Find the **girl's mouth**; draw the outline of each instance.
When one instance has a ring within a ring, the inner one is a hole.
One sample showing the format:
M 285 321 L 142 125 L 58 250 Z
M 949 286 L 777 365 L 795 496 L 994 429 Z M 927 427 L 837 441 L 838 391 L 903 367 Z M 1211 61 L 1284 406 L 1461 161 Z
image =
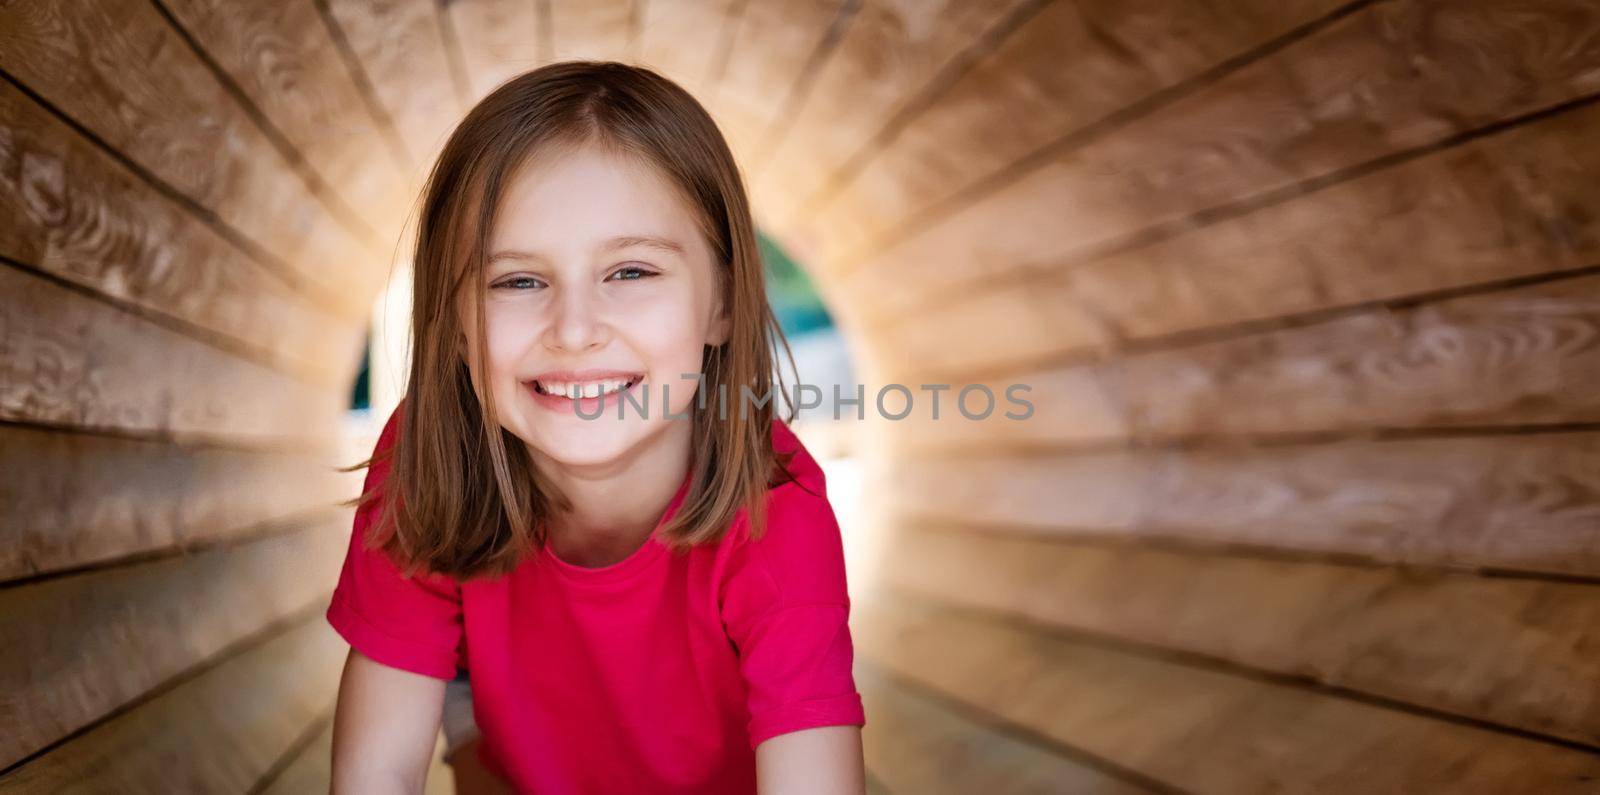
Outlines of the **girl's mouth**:
M 579 383 L 532 380 L 524 383 L 534 401 L 542 407 L 561 414 L 574 414 L 585 419 L 596 419 L 607 411 L 618 412 L 623 410 L 612 406 L 625 394 L 638 387 L 644 380 L 643 373 L 626 378 L 603 379 Z M 636 395 L 633 401 L 643 409 Z
M 574 400 L 599 397 L 632 388 L 642 380 L 642 374 L 625 379 L 610 379 L 581 383 L 573 383 L 555 382 L 547 383 L 537 380 L 531 382 L 535 390 L 543 395 Z

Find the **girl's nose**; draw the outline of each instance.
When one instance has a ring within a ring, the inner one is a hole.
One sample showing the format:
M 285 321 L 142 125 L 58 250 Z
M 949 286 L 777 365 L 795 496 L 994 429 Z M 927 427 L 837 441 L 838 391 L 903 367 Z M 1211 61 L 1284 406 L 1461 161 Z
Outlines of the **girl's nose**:
M 562 288 L 553 306 L 554 316 L 547 332 L 547 346 L 554 350 L 583 351 L 603 346 L 609 331 L 597 304 L 598 296 L 591 290 L 580 288 Z

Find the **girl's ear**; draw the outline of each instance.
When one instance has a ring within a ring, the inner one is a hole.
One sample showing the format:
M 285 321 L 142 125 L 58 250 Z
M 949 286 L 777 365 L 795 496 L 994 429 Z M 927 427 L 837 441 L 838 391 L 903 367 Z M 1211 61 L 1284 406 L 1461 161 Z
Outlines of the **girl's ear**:
M 706 344 L 713 347 L 719 346 L 725 343 L 731 335 L 731 318 L 728 312 L 721 309 L 719 304 L 719 312 L 712 324 L 706 340 Z

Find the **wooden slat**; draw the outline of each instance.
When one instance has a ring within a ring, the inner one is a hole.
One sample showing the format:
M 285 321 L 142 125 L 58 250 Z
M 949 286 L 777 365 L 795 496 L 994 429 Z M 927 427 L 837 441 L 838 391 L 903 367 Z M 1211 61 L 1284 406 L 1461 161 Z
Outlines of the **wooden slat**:
M 6 733 L 0 734 L 0 766 L 10 765 L 179 675 L 267 625 L 314 608 L 332 591 L 349 539 L 348 510 L 290 534 L 193 554 L 44 581 L 0 591 L 0 635 L 11 652 L 0 658 L 0 713 L 8 716 Z M 286 670 L 302 686 L 314 689 L 307 672 Z
M 974 290 L 1087 257 L 1143 231 L 1229 221 L 1214 208 L 1286 195 L 1405 153 L 1600 90 L 1600 7 L 1587 0 L 1493 0 L 1465 3 L 1405 0 L 1378 3 L 1130 122 L 1063 151 L 866 263 L 850 263 L 851 277 L 842 289 L 874 297 L 861 311 L 879 319 L 915 313 L 921 307 L 958 300 Z
M 1041 533 L 1176 539 L 1215 545 L 1241 545 L 1353 556 L 1383 562 L 1506 569 L 1589 576 L 1600 575 L 1600 434 L 1577 432 L 1473 438 L 1421 439 L 1244 449 L 1140 451 L 1051 456 L 924 458 L 900 462 L 884 474 L 880 500 L 901 515 L 1013 527 Z
M 913 7 L 884 2 L 864 2 L 847 27 L 836 49 L 823 64 L 806 102 L 791 119 L 783 120 L 776 145 L 747 167 L 752 174 L 752 193 L 770 231 L 786 230 L 801 201 L 817 192 L 834 173 L 884 129 L 886 124 L 929 88 L 930 81 L 960 59 L 975 57 L 967 51 L 1022 5 L 1037 5 L 1026 0 L 986 0 Z
M 600 60 L 626 60 L 636 4 L 649 0 L 549 0 L 550 13 L 552 24 L 551 38 L 554 50 L 551 60 L 555 61 L 583 59 Z
M 984 793 L 988 795 L 1014 795 L 1073 792 L 1112 795 L 1152 792 L 1149 788 L 1138 786 L 1047 748 L 1029 744 L 936 703 L 869 666 L 858 664 L 855 676 L 868 717 L 862 733 L 867 767 L 887 791 L 909 793 Z
M 292 167 L 151 3 L 109 5 L 73 0 L 69 2 L 16 2 L 0 7 L 0 68 L 189 199 L 217 214 L 224 223 L 276 257 L 325 302 L 355 318 L 364 317 L 370 305 L 376 255 L 363 233 L 340 224 Z
M 1000 44 L 992 55 L 967 72 L 872 158 L 844 190 L 829 196 L 825 205 L 806 213 L 800 222 L 818 242 L 825 268 L 843 255 L 883 235 L 917 211 L 944 200 L 1061 137 L 1095 123 L 1159 91 L 1168 90 L 1345 5 L 1341 0 L 1251 0 L 1220 5 L 1172 0 L 1153 0 L 1136 4 L 1113 0 L 1051 3 Z
M 375 122 L 330 33 L 312 2 L 266 4 L 237 0 L 166 0 L 164 6 L 279 130 L 348 207 L 374 229 L 387 250 L 397 238 L 410 189 L 390 150 L 378 143 L 383 133 Z
M 979 382 L 997 397 L 997 412 L 991 420 L 966 421 L 948 399 L 967 384 L 955 378 L 938 421 L 931 420 L 931 393 L 926 407 L 896 425 L 894 439 L 909 449 L 1052 444 L 1137 438 L 1143 441 L 1227 435 L 1361 433 L 1374 430 L 1478 426 L 1513 426 L 1600 421 L 1600 276 L 1590 276 L 1395 309 L 1379 308 L 1315 324 L 1175 349 L 1015 374 Z M 1034 404 L 1034 415 L 1020 422 L 1001 419 L 1001 410 L 1023 410 L 1004 400 L 1006 389 L 1019 384 L 1031 389 L 1014 393 Z M 967 403 L 974 413 L 983 409 L 982 395 L 973 387 Z
M 0 266 L 0 419 L 66 425 L 87 430 L 105 429 L 177 436 L 189 434 L 271 440 L 317 448 L 333 438 L 345 401 L 344 394 L 304 383 L 265 366 L 250 362 L 13 267 Z M 359 339 L 348 340 L 352 368 Z
M 332 703 L 348 645 L 317 615 L 49 752 L 0 779 L 0 793 L 101 792 L 247 792 L 302 733 L 321 719 Z
M 247 451 L 68 433 L 0 425 L 0 556 L 0 581 L 258 532 L 267 524 L 289 521 L 356 495 L 363 472 L 339 473 L 334 467 L 356 462 L 336 459 L 331 453 Z
M 781 116 L 790 97 L 805 76 L 808 62 L 815 55 L 828 56 L 822 51 L 831 25 L 844 14 L 849 14 L 853 6 L 845 0 L 807 0 L 784 2 L 752 0 L 741 15 L 726 71 L 702 102 L 706 102 L 740 164 L 750 163 L 770 125 Z
M 334 725 L 332 720 L 327 720 L 313 740 L 296 754 L 276 777 L 261 791 L 263 795 L 301 795 L 307 793 L 321 793 L 330 791 L 332 742 Z
M 347 379 L 349 366 L 330 345 L 350 335 L 351 323 L 312 306 L 275 272 L 261 265 L 174 201 L 153 188 L 9 83 L 0 84 L 0 229 L 0 256 L 227 338 L 231 344 L 255 350 L 287 371 L 333 387 Z
M 1305 676 L 1317 682 L 1452 714 L 1600 747 L 1600 705 L 1590 698 L 1600 677 L 1600 657 L 1586 650 L 1600 640 L 1600 584 L 1483 577 L 1468 574 L 1403 572 L 1388 568 L 1155 550 L 1129 544 L 1091 544 L 946 527 L 909 527 L 896 536 L 895 566 L 885 569 L 889 581 L 909 592 L 1026 617 L 1037 622 L 1205 656 L 1284 676 Z
M 464 110 L 452 86 L 445 47 L 434 2 L 427 0 L 317 0 L 323 2 L 360 64 L 378 99 L 404 140 L 412 165 L 411 183 L 419 183 L 448 133 Z
M 1312 690 L 1189 665 L 1046 634 L 972 614 L 885 598 L 853 604 L 852 622 L 860 651 L 889 670 L 1008 722 L 1185 791 L 1240 793 L 1357 792 L 1423 792 L 1574 793 L 1591 791 L 1600 771 L 1600 757 L 1590 752 L 1396 710 Z
M 1600 260 L 1600 220 L 1589 210 L 1600 198 L 1600 149 L 1590 144 L 1600 126 L 1600 103 L 1591 103 L 1245 215 L 1111 256 L 1068 266 L 1043 268 L 1036 278 L 995 277 L 995 287 L 968 296 L 945 311 L 912 314 L 874 337 L 879 345 L 945 370 L 1040 360 L 1070 352 L 1183 333 L 1591 266 Z
M 709 102 L 711 82 L 716 75 L 728 39 L 736 32 L 738 19 L 750 0 L 646 0 L 638 55 L 640 63 L 658 71 L 681 85 L 703 103 Z M 685 46 L 685 42 L 693 42 L 695 46 Z
M 460 44 L 460 53 L 469 78 L 472 94 L 469 100 L 474 103 L 507 79 L 536 67 L 544 61 L 539 45 L 540 39 L 546 36 L 537 13 L 537 4 L 526 0 L 459 0 L 443 6 Z

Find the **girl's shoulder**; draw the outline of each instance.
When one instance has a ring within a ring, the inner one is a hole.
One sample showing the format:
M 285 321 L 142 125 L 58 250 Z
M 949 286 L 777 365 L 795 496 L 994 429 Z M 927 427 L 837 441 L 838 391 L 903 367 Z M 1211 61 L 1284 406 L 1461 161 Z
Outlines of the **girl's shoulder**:
M 775 452 L 793 452 L 787 468 L 793 477 L 767 490 L 765 530 L 753 537 L 746 513 L 741 508 L 730 537 L 717 554 L 725 559 L 716 567 L 722 574 L 723 609 L 735 615 L 762 614 L 787 607 L 805 605 L 848 605 L 841 528 L 826 492 L 826 480 L 819 464 L 788 426 L 775 419 L 772 428 Z
M 774 452 L 784 464 L 785 474 L 771 490 L 776 494 L 786 487 L 793 488 L 823 490 L 825 486 L 825 476 L 820 466 L 789 425 L 779 418 L 773 418 L 771 429 L 771 435 Z
M 773 419 L 772 426 L 773 447 L 781 459 L 787 455 L 786 472 L 767 492 L 765 532 L 752 540 L 747 514 L 741 509 L 736 522 L 735 546 L 752 546 L 787 556 L 802 554 L 825 554 L 838 542 L 839 527 L 827 494 L 825 473 L 792 429 L 780 419 Z

